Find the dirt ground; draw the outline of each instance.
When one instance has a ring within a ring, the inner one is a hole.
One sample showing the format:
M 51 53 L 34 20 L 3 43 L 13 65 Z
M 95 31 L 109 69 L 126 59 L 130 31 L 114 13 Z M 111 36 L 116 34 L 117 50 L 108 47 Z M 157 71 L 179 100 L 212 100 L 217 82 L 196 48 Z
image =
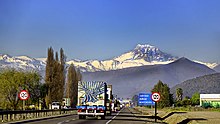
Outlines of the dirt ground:
M 192 119 L 193 120 L 189 123 L 194 124 L 198 123 L 201 124 L 220 124 L 220 112 L 203 111 L 199 111 L 197 112 L 188 112 L 185 114 L 187 117 Z
M 185 112 L 179 111 L 169 111 L 169 112 L 162 110 L 158 110 L 158 115 L 162 120 L 164 122 L 170 124 L 178 124 L 176 123 L 183 124 L 220 124 L 220 112 L 212 111 L 188 111 L 190 112 L 184 111 Z M 140 111 L 143 115 L 154 115 L 154 109 L 147 109 L 143 107 L 136 107 L 136 110 Z

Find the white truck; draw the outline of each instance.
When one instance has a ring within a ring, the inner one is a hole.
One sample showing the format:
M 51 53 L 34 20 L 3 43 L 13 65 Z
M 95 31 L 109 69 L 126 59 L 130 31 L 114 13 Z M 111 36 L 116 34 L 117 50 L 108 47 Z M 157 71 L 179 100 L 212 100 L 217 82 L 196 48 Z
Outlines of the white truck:
M 107 92 L 107 85 L 105 82 L 99 81 L 91 81 L 85 82 L 79 81 L 78 84 L 78 99 L 77 106 L 79 119 L 86 119 L 86 116 L 92 116 L 101 117 L 101 119 L 105 119 L 106 114 L 106 110 Z
M 112 89 L 112 85 L 107 85 L 107 94 L 108 98 L 107 96 L 106 107 L 106 113 L 107 115 L 111 115 L 112 113 L 112 104 L 113 100 Z

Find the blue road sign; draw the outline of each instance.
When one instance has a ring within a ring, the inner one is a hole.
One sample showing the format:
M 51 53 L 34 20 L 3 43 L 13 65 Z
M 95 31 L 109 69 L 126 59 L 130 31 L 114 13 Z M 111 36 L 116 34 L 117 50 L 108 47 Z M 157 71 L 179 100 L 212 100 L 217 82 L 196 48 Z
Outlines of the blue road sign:
M 139 93 L 138 104 L 140 106 L 146 106 L 155 105 L 155 104 L 154 100 L 153 102 L 151 98 L 151 93 Z

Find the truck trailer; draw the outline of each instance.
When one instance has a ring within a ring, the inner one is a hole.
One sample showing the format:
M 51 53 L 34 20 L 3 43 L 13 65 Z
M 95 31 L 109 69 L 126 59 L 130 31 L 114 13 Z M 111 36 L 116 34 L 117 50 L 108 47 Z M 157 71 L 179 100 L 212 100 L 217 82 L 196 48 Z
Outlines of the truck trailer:
M 90 81 L 86 82 L 80 81 L 78 83 L 78 99 L 77 106 L 79 119 L 86 119 L 86 116 L 90 116 L 101 117 L 101 119 L 105 119 L 107 107 L 106 108 L 107 98 L 107 86 L 106 82 L 98 81 Z
M 107 85 L 107 95 L 106 108 L 106 113 L 107 115 L 111 115 L 112 113 L 112 104 L 113 100 L 112 89 L 112 85 Z

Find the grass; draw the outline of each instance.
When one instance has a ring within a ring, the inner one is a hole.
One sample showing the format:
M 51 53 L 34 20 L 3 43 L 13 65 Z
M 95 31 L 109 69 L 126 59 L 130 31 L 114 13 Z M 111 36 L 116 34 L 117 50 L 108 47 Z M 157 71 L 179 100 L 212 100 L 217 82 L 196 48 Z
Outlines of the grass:
M 184 107 L 173 107 L 175 108 L 169 107 L 161 109 L 158 110 L 160 110 L 169 112 L 172 111 L 188 112 L 197 111 L 215 111 L 220 112 L 220 108 L 207 108 L 197 107 L 188 106 Z
M 157 109 L 163 111 L 168 112 L 185 112 L 200 111 L 215 111 L 220 112 L 220 108 L 209 108 L 197 107 L 191 106 L 188 106 L 184 107 L 171 107 L 161 108 L 163 109 L 159 108 Z M 149 107 L 139 107 L 143 110 L 142 111 L 144 110 L 148 110 L 152 108 Z M 153 107 L 152 109 L 154 109 Z

